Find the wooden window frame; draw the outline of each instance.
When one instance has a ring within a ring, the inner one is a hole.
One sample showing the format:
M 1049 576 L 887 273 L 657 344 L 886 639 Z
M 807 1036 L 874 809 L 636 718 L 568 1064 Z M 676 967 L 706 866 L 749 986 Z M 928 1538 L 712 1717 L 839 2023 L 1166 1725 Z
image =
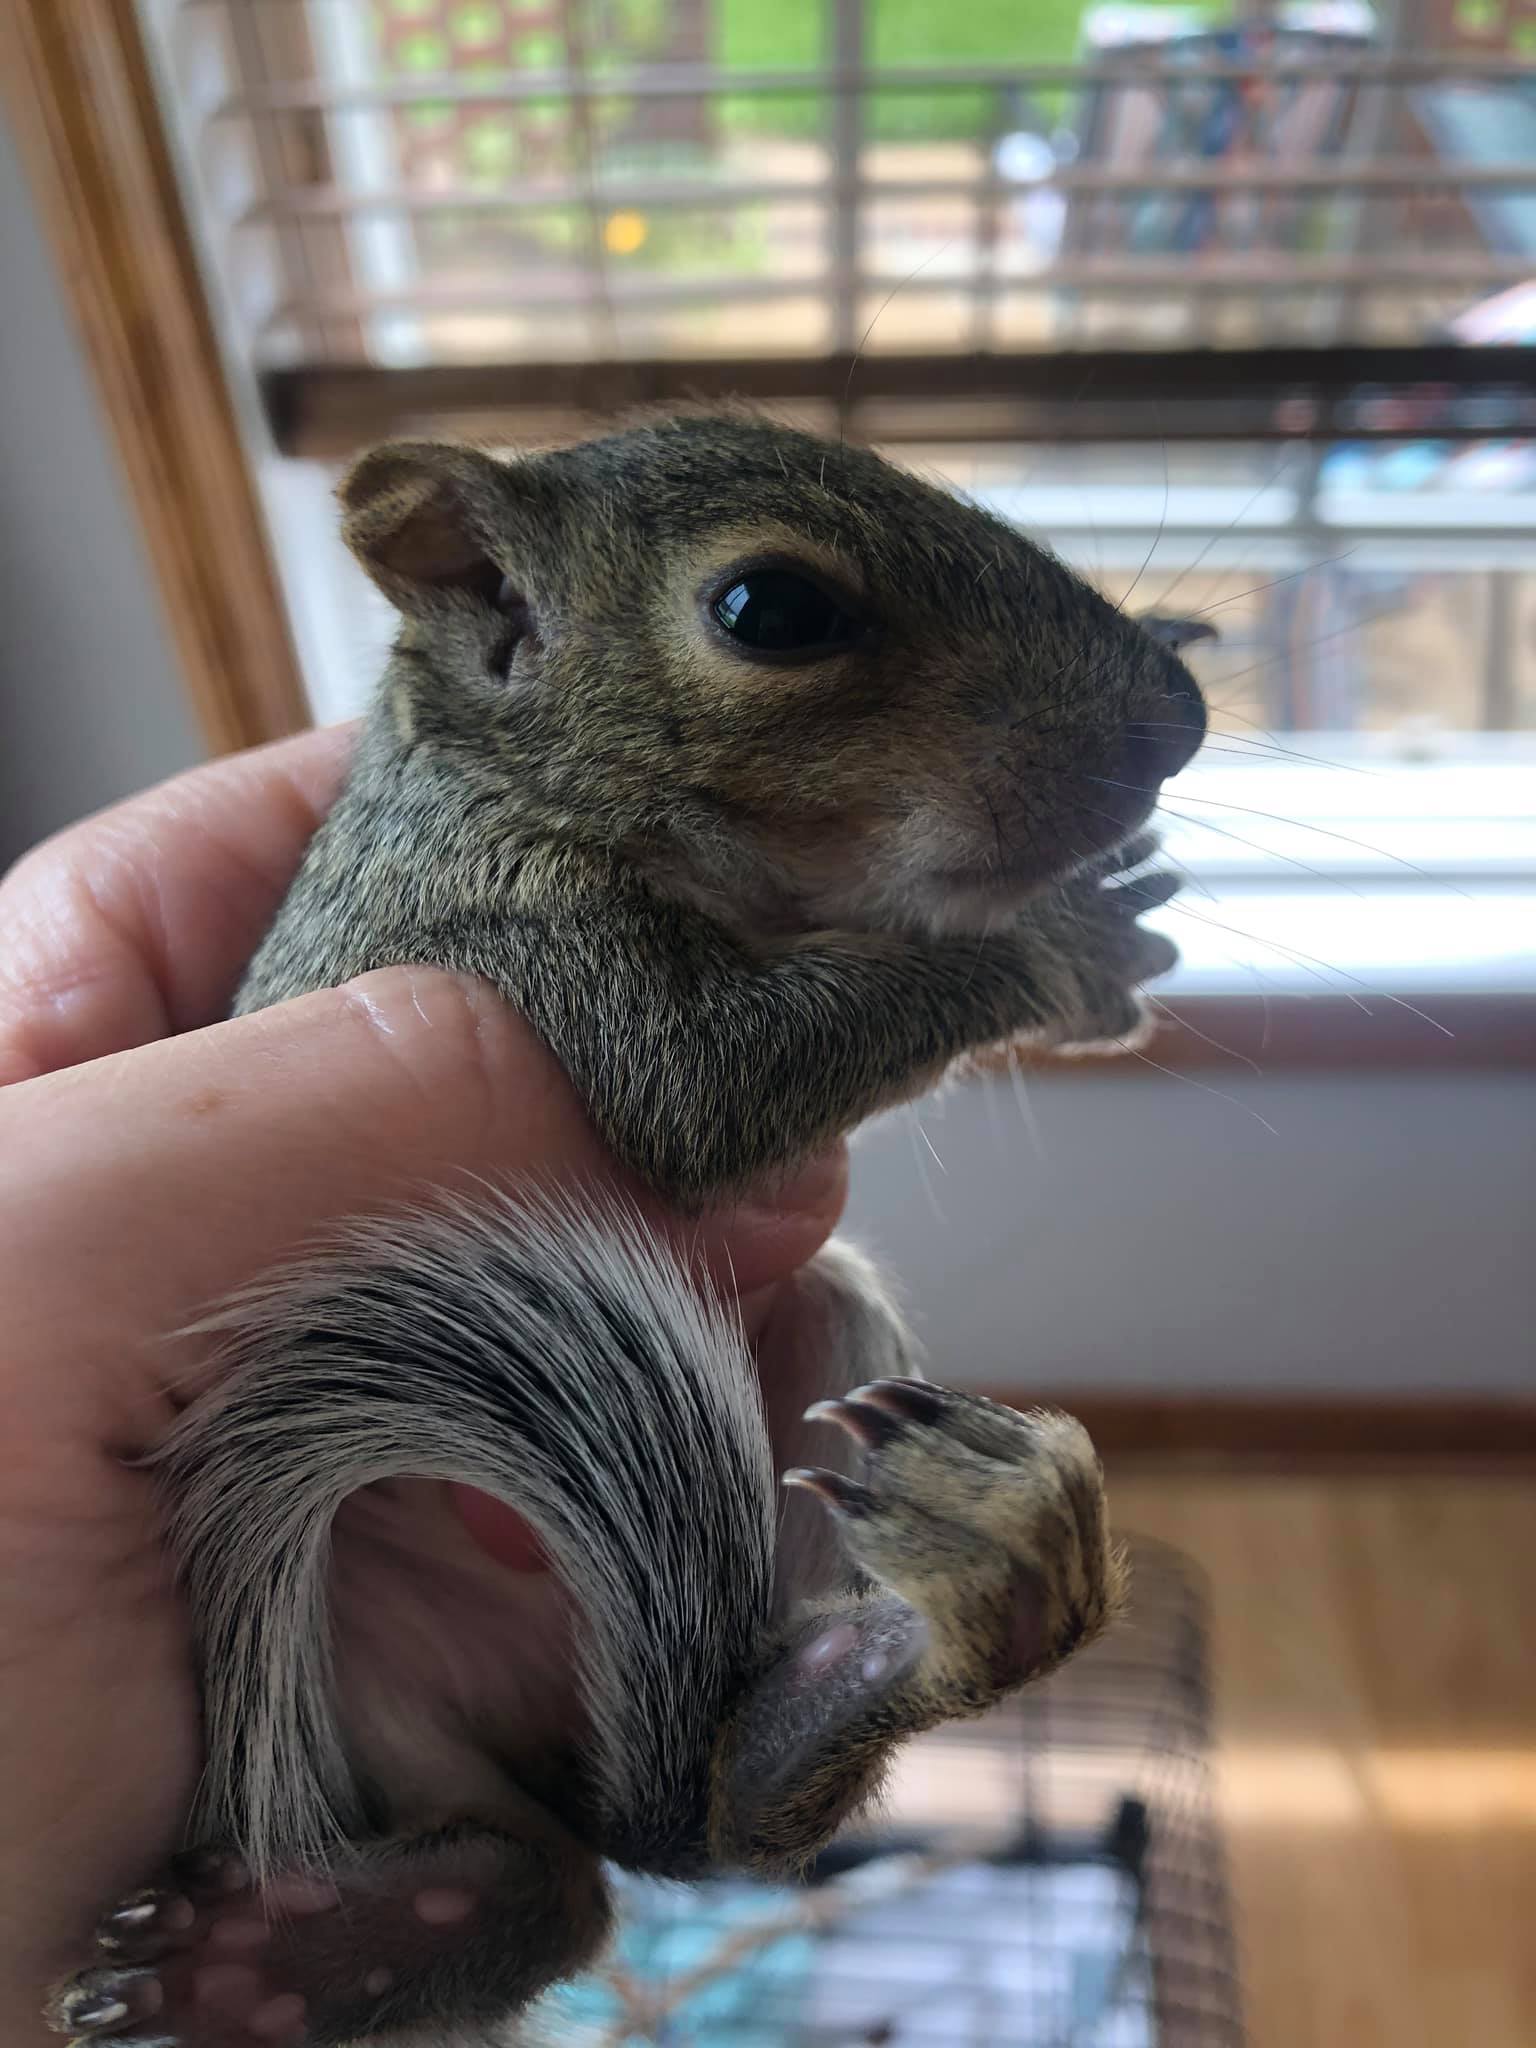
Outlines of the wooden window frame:
M 144 41 L 132 0 L 4 0 L 0 7 L 0 62 L 8 108 L 135 505 L 190 700 L 209 750 L 219 754 L 301 730 L 312 722 L 257 488 L 165 136 Z
M 1182 432 L 1202 441 L 1311 442 L 1400 439 L 1405 410 L 1425 437 L 1457 441 L 1536 432 L 1528 348 L 1435 345 L 1199 350 L 1070 350 L 1058 354 L 842 355 L 446 365 L 405 368 L 339 363 L 266 370 L 258 377 L 274 439 L 282 452 L 319 461 L 345 458 L 372 439 L 427 429 L 518 441 L 585 432 L 620 409 L 742 399 L 856 440 L 893 444 L 1164 442 Z

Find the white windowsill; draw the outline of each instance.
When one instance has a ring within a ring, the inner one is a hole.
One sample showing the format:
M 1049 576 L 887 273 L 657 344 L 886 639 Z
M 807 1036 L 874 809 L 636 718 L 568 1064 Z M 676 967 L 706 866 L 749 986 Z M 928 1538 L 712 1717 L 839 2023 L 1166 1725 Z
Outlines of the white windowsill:
M 1489 884 L 1457 895 L 1425 888 L 1372 887 L 1366 900 L 1319 887 L 1279 889 L 1224 883 L 1214 901 L 1193 889 L 1150 920 L 1181 948 L 1180 966 L 1154 991 L 1161 996 L 1333 994 L 1356 998 L 1369 1009 L 1373 999 L 1443 993 L 1500 995 L 1536 992 L 1536 882 Z
M 1181 947 L 1182 963 L 1163 988 L 1175 994 L 1342 993 L 1369 1003 L 1371 994 L 1536 992 L 1536 750 L 1525 736 L 1457 737 L 1440 760 L 1404 761 L 1391 739 L 1314 734 L 1278 736 L 1289 758 L 1247 762 L 1207 757 L 1168 786 L 1161 822 L 1165 854 L 1192 875 L 1183 896 L 1154 920 Z

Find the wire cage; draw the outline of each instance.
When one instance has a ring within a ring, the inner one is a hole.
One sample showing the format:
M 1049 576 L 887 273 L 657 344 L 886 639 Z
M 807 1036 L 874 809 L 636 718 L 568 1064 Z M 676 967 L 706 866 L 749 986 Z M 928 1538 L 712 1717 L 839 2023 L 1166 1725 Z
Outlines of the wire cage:
M 909 1748 L 881 1817 L 834 1842 L 800 1890 L 732 1881 L 691 1888 L 620 1879 L 621 1931 L 611 1961 L 548 2001 L 539 2036 L 562 2048 L 875 2048 L 1241 2048 L 1244 2039 L 1232 1919 L 1210 1773 L 1211 1720 L 1205 1594 L 1193 1566 L 1168 1546 L 1132 1538 L 1133 1600 L 1128 1622 L 1057 1675 L 979 1722 L 928 1736 Z

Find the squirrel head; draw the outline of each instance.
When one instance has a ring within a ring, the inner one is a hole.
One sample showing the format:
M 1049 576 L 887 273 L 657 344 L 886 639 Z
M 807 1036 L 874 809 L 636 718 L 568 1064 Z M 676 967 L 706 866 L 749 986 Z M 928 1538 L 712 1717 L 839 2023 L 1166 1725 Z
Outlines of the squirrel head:
M 345 540 L 403 617 L 384 707 L 402 743 L 442 750 L 476 791 L 540 834 L 622 850 L 665 885 L 754 923 L 978 929 L 1136 831 L 1205 735 L 1205 706 L 1177 648 L 1200 630 L 1184 621 L 1131 621 L 1044 549 L 985 512 L 859 448 L 837 446 L 756 417 L 672 415 L 592 441 L 508 461 L 462 445 L 400 441 L 366 454 L 341 485 Z

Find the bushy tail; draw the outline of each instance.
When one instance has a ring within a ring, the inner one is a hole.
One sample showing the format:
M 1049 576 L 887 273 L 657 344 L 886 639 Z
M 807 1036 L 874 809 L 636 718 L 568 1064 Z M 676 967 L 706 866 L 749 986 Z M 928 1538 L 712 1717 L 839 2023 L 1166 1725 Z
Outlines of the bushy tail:
M 366 1483 L 409 1474 L 460 1482 L 497 1496 L 529 1521 L 584 1617 L 579 1643 L 605 1844 L 623 1860 L 669 1860 L 680 1826 L 703 1832 L 709 1741 L 767 1618 L 771 1593 L 775 1514 L 772 1461 L 753 1368 L 737 1326 L 632 1216 L 489 1192 L 350 1227 L 325 1249 L 240 1296 L 199 1328 L 222 1348 L 221 1372 L 156 1456 L 200 1645 L 209 1761 L 196 1821 L 204 1838 L 237 1841 L 259 1877 L 282 1863 L 315 1859 L 365 1828 L 333 1704 L 327 1585 L 331 1519 L 346 1496 Z

